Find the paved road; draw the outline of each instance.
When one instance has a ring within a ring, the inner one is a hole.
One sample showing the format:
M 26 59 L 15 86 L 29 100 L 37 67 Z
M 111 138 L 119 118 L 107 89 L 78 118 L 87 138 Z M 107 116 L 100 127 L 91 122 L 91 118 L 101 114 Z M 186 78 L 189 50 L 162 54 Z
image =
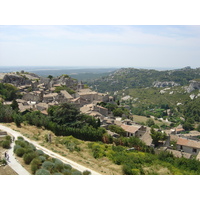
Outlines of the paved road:
M 0 124 L 0 129 L 7 132 L 8 133 L 13 136 L 14 136 L 16 140 L 18 136 L 21 136 L 30 143 L 32 143 L 36 148 L 41 150 L 46 154 L 47 154 L 52 157 L 60 159 L 63 162 L 67 164 L 69 164 L 74 168 L 82 172 L 86 170 L 88 170 L 90 171 L 92 175 L 101 175 L 101 174 L 97 172 L 75 162 L 60 155 L 44 147 L 43 147 L 36 142 L 31 140 L 24 136 L 20 133 L 9 128 L 5 126 Z M 8 152 L 10 157 L 11 162 L 9 163 L 10 167 L 11 167 L 16 171 L 14 168 L 15 168 L 15 165 L 11 165 L 11 164 L 13 161 L 12 154 L 13 154 L 12 150 L 13 151 L 11 147 L 11 152 Z
M 12 142 L 11 147 L 10 149 L 6 151 L 8 153 L 9 157 L 8 161 L 7 162 L 10 167 L 19 175 L 30 175 L 30 173 L 23 167 L 22 166 L 18 161 L 15 156 L 13 151 L 14 143 L 13 144 Z

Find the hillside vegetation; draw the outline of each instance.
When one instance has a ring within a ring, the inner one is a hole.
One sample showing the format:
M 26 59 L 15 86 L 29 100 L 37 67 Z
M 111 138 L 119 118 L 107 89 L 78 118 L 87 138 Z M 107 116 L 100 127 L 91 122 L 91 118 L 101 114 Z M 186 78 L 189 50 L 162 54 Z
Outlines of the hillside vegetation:
M 124 89 L 131 88 L 152 87 L 155 83 L 156 82 L 174 82 L 179 85 L 183 86 L 184 85 L 188 85 L 190 80 L 196 79 L 200 79 L 200 68 L 194 69 L 189 68 L 191 67 L 187 67 L 179 70 L 168 70 L 164 71 L 152 70 L 142 69 L 128 68 L 124 68 L 114 71 L 116 72 L 111 73 L 107 76 L 102 77 L 98 79 L 92 80 L 87 82 L 87 84 L 95 88 L 100 92 L 112 92 Z

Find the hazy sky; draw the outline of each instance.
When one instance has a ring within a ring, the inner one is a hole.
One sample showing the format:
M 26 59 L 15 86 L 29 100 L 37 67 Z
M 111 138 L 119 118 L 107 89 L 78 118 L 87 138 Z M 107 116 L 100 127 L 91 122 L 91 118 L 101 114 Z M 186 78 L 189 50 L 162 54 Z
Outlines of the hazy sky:
M 118 26 L 104 25 L 63 25 L 47 26 L 41 25 L 37 26 L 29 25 L 0 25 L 0 66 L 79 66 L 126 67 L 163 68 L 179 68 L 187 66 L 195 67 L 200 67 L 200 26 L 175 26 L 177 25 L 169 26 L 165 25 L 159 26 L 157 25 L 137 26 L 132 25 L 128 26 L 124 25 Z

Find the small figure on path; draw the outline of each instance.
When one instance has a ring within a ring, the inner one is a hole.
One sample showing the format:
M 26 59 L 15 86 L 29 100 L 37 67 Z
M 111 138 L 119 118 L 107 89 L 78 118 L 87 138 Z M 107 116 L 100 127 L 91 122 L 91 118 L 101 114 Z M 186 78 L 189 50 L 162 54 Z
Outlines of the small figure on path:
M 7 161 L 9 161 L 9 154 L 7 154 Z
M 5 158 L 7 158 L 7 152 L 5 152 Z
M 13 143 L 15 141 L 15 137 L 13 135 Z

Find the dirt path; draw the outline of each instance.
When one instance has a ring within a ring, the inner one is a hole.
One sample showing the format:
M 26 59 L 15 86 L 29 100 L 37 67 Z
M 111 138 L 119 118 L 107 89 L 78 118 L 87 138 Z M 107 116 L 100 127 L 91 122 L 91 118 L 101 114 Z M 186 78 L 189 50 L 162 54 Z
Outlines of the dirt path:
M 5 126 L 0 124 L 0 129 L 7 132 L 8 133 L 13 136 L 17 139 L 18 136 L 20 136 L 22 137 L 30 143 L 32 143 L 36 148 L 41 150 L 46 154 L 52 157 L 60 159 L 63 162 L 69 164 L 74 168 L 82 172 L 86 170 L 90 171 L 92 175 L 101 175 L 101 174 L 84 166 L 77 163 L 58 154 L 53 152 L 50 150 L 44 147 L 43 147 L 36 142 L 29 139 L 20 133 L 9 128 Z

